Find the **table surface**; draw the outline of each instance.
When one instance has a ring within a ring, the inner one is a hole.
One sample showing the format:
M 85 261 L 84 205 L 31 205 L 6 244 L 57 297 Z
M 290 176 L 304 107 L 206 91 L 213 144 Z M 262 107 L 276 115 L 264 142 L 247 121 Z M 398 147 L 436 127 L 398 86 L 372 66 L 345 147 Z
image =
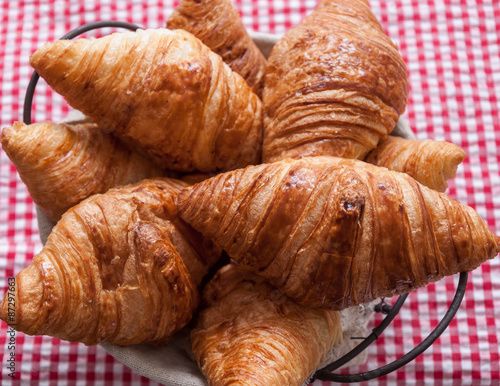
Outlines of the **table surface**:
M 407 65 L 410 78 L 410 96 L 406 116 L 417 137 L 450 141 L 463 147 L 469 153 L 447 191 L 449 195 L 473 207 L 496 233 L 500 235 L 500 38 L 500 1 L 490 0 L 369 0 L 372 8 L 387 33 L 398 45 Z M 151 28 L 162 27 L 177 2 L 166 0 L 30 0 L 18 1 L 0 0 L 0 73 L 1 127 L 22 119 L 23 97 L 32 71 L 28 63 L 29 55 L 45 42 L 54 40 L 79 25 L 98 20 L 122 20 Z M 500 334 L 500 266 L 498 256 L 470 274 L 465 299 L 454 320 L 438 341 L 421 356 L 401 369 L 370 384 L 500 384 L 499 338 Z M 15 348 L 16 377 L 24 384 L 93 384 L 156 385 L 135 373 L 109 355 L 100 347 L 88 347 L 47 337 L 32 337 L 17 332 Z M 6 290 L 7 280 L 29 264 L 33 256 L 41 249 L 33 203 L 5 153 L 0 150 L 0 289 Z M 349 372 L 366 371 L 394 360 L 418 344 L 437 324 L 453 298 L 458 277 L 450 277 L 412 293 L 398 316 L 377 342 L 368 349 L 368 363 Z M 317 0 L 236 0 L 247 29 L 281 35 L 289 28 L 295 25 L 316 6 Z M 41 83 L 36 92 L 33 121 L 62 119 L 68 112 L 68 105 Z M 0 385 L 10 382 L 6 361 L 11 355 L 6 324 L 2 322 L 0 330 Z M 369 326 L 374 326 L 382 317 L 376 316 Z

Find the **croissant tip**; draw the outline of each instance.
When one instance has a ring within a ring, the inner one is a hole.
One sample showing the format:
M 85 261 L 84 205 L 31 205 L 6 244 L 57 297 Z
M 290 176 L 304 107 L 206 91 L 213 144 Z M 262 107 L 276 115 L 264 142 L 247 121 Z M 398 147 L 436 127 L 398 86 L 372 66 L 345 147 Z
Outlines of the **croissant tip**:
M 495 250 L 493 258 L 498 257 L 500 253 L 500 237 L 496 235 L 494 235 L 495 241 Z
M 6 293 L 1 303 L 0 304 L 0 320 L 8 324 L 8 320 L 7 317 L 8 315 L 5 309 L 6 307 L 6 301 L 7 295 Z
M 2 137 L 4 132 L 7 134 L 8 132 L 9 134 L 12 133 L 17 132 L 22 130 L 28 126 L 24 122 L 14 121 L 12 125 L 13 126 L 7 126 L 2 129 Z
M 54 44 L 54 42 L 46 42 L 31 55 L 30 54 L 29 61 L 30 65 L 35 68 L 35 67 L 39 62 L 41 60 L 42 56 L 49 52 Z
M 7 126 L 2 129 L 0 135 L 0 142 L 2 146 L 3 149 L 8 153 L 8 149 L 10 148 L 11 144 L 11 142 L 18 132 L 22 130 L 25 125 L 24 123 L 16 122 L 14 122 L 12 126 Z
M 447 189 L 448 185 L 446 181 L 456 177 L 458 167 L 464 160 L 467 156 L 467 153 L 463 149 L 456 145 L 456 150 L 454 154 L 450 157 L 446 157 L 445 162 L 443 169 L 444 186 L 443 193 Z
M 89 41 L 86 39 L 80 39 L 75 41 L 69 40 L 57 40 L 53 42 L 48 42 L 43 45 L 29 57 L 29 62 L 32 68 L 42 77 L 46 80 L 48 80 L 52 77 L 64 77 L 65 71 L 62 71 L 62 69 L 71 67 L 71 62 L 77 58 L 81 54 L 80 45 L 84 41 Z
M 2 144 L 3 145 L 4 145 L 4 141 L 8 141 L 7 140 L 12 130 L 12 127 L 3 127 L 0 134 L 0 140 Z
M 8 292 L 4 295 L 3 299 L 0 304 L 0 320 L 1 320 L 6 323 L 9 327 L 16 328 L 15 314 L 13 318 L 13 315 L 9 316 L 9 306 L 12 305 L 12 302 L 9 302 L 8 298 L 9 292 Z

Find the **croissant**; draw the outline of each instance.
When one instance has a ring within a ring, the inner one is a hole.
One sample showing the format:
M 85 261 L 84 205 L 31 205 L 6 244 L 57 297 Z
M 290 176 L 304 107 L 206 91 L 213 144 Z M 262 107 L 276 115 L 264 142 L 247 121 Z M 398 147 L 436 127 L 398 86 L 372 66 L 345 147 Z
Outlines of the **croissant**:
M 182 30 L 157 29 L 133 32 L 117 33 L 93 40 L 81 39 L 75 41 L 63 40 L 45 44 L 31 56 L 30 63 L 55 91 L 63 95 L 70 105 L 86 114 L 103 129 L 138 147 L 151 156 L 161 168 L 183 172 L 229 170 L 259 162 L 261 157 L 262 111 L 261 102 L 242 78 L 232 72 L 222 59 L 192 35 Z
M 33 258 L 33 262 L 16 276 L 15 299 L 15 316 L 9 315 L 8 293 L 0 306 L 0 318 L 16 329 L 30 335 L 49 335 L 62 339 L 91 345 L 103 342 L 125 345 L 146 343 L 163 345 L 189 321 L 198 304 L 199 296 L 197 286 L 208 269 L 219 257 L 219 249 L 203 238 L 180 219 L 174 201 L 180 189 L 187 185 L 179 181 L 166 179 L 154 179 L 112 190 L 104 194 L 90 197 L 66 212 L 54 228 L 41 252 Z
M 266 65 L 266 60 L 247 32 L 241 20 L 238 12 L 230 0 L 182 0 L 167 21 L 167 28 L 172 29 L 183 29 L 193 34 L 222 58 L 230 67 L 234 71 L 242 76 L 257 95 L 261 96 L 264 80 Z
M 342 342 L 342 331 L 338 312 L 324 309 L 309 309 L 296 304 L 257 276 L 248 273 L 242 274 L 232 265 L 227 265 L 220 270 L 204 289 L 205 308 L 201 312 L 197 323 L 191 334 L 193 352 L 203 373 L 208 380 L 209 385 L 260 385 L 265 386 L 302 385 L 313 371 L 319 366 L 331 347 Z
M 84 199 L 94 194 L 103 193 L 115 186 L 134 183 L 146 178 L 160 176 L 165 173 L 153 163 L 135 151 L 131 150 L 111 135 L 103 133 L 95 124 L 88 123 L 72 125 L 54 123 L 48 121 L 29 125 L 15 121 L 12 127 L 3 128 L 1 140 L 2 147 L 18 171 L 33 200 L 46 214 L 52 221 L 58 221 L 64 212 Z
M 455 177 L 458 165 L 463 161 L 466 156 L 466 152 L 458 146 L 444 141 L 422 140 L 410 140 L 397 137 L 388 136 L 388 138 L 380 143 L 374 150 L 367 155 L 365 161 L 375 165 L 382 166 L 395 171 L 406 173 L 422 184 L 439 191 L 443 192 L 448 188 L 447 180 Z
M 271 164 L 264 164 L 222 174 L 181 191 L 177 200 L 181 217 L 194 228 L 223 248 L 240 267 L 252 270 L 300 304 L 312 307 L 326 307 L 337 310 L 385 296 L 392 296 L 410 291 L 454 273 L 473 270 L 486 260 L 495 257 L 500 251 L 499 238 L 491 232 L 475 211 L 444 194 L 421 185 L 408 175 L 387 170 L 361 161 L 329 157 L 306 157 L 299 160 L 288 159 Z
M 265 113 L 264 124 L 263 162 L 273 162 L 289 157 L 326 155 L 361 159 L 392 131 L 400 115 L 404 112 L 408 97 L 408 79 L 405 65 L 396 47 L 384 33 L 366 0 L 323 0 L 312 14 L 305 18 L 300 25 L 289 30 L 275 45 L 268 60 L 263 99 Z

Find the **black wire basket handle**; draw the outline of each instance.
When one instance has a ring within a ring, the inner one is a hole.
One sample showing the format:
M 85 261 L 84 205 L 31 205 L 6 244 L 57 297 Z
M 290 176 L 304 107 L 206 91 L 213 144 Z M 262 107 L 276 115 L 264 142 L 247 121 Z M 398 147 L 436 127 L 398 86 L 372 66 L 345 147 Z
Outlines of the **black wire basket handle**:
M 378 325 L 366 339 L 352 350 L 341 358 L 315 373 L 311 381 L 316 379 L 328 381 L 348 383 L 365 381 L 377 378 L 388 374 L 402 367 L 414 359 L 421 354 L 437 340 L 451 322 L 459 308 L 465 293 L 468 277 L 468 273 L 464 272 L 460 274 L 458 286 L 453 300 L 447 312 L 435 329 L 418 345 L 403 356 L 392 362 L 379 368 L 366 372 L 355 374 L 333 374 L 332 372 L 345 364 L 358 355 L 377 339 L 398 313 L 408 295 L 407 293 L 399 297 L 392 309 L 383 302 L 379 305 L 379 312 L 383 312 L 388 311 L 386 318 Z
M 422 353 L 435 342 L 448 326 L 455 315 L 463 299 L 467 283 L 468 272 L 461 273 L 455 296 L 446 314 L 438 325 L 421 343 L 404 355 L 393 362 L 371 371 L 355 374 L 333 374 L 332 372 L 356 357 L 378 338 L 399 312 L 409 294 L 401 295 L 392 307 L 383 301 L 375 307 L 375 311 L 383 313 L 387 315 L 378 326 L 373 329 L 371 334 L 367 337 L 355 348 L 328 366 L 314 373 L 311 382 L 317 379 L 327 381 L 350 383 L 371 380 L 389 374 L 410 362 Z M 143 27 L 125 22 L 115 21 L 100 21 L 83 25 L 64 35 L 59 40 L 72 39 L 88 31 L 101 28 L 109 27 L 122 28 L 134 31 Z M 23 117 L 24 123 L 31 124 L 31 112 L 34 93 L 39 77 L 38 73 L 34 71 L 30 80 L 25 96 Z

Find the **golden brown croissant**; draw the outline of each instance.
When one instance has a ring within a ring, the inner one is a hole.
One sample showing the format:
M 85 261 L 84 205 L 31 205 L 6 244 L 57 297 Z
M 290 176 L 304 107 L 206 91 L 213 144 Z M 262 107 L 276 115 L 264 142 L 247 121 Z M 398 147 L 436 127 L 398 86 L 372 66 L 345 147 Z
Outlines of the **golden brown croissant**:
M 242 76 L 257 95 L 261 96 L 264 80 L 266 65 L 266 60 L 247 32 L 240 18 L 238 11 L 230 0 L 181 0 L 178 6 L 167 21 L 167 28 L 172 29 L 183 29 L 193 34 L 222 58 L 231 68 L 235 72 Z
M 439 191 L 443 192 L 448 188 L 447 180 L 455 177 L 458 165 L 463 161 L 466 156 L 466 152 L 458 146 L 448 142 L 428 140 L 410 140 L 397 137 L 390 136 L 385 140 L 380 142 L 376 149 L 369 153 L 365 161 L 378 166 L 386 167 L 391 170 L 405 173 L 411 176 L 419 182 L 426 186 Z
M 302 385 L 314 370 L 320 365 L 330 349 L 342 341 L 342 332 L 339 315 L 336 311 L 306 308 L 295 303 L 259 277 L 249 273 L 242 274 L 232 265 L 227 265 L 221 269 L 205 288 L 203 294 L 205 308 L 201 312 L 196 326 L 191 334 L 193 352 L 210 385 L 260 385 L 265 386 Z
M 33 262 L 16 276 L 15 313 L 14 321 L 9 317 L 7 295 L 0 307 L 0 318 L 18 330 L 31 335 L 49 335 L 65 340 L 82 342 L 88 345 L 106 342 L 124 345 L 147 343 L 164 344 L 190 320 L 198 302 L 198 285 L 208 269 L 219 257 L 219 251 L 180 219 L 174 202 L 179 190 L 187 185 L 179 181 L 166 179 L 155 179 L 109 191 L 105 194 L 92 196 L 66 212 L 55 227 L 42 251 L 34 257 Z
M 181 30 L 158 29 L 114 34 L 98 39 L 61 40 L 46 44 L 31 56 L 31 64 L 53 89 L 65 97 L 69 104 L 91 118 L 102 130 L 109 131 L 130 143 L 138 145 L 154 159 L 160 167 L 181 172 L 229 170 L 260 162 L 262 121 L 261 102 L 241 77 L 233 73 L 223 60 L 192 35 Z
M 369 301 L 382 296 L 392 296 L 413 290 L 450 274 L 473 270 L 486 260 L 495 257 L 500 251 L 499 238 L 492 233 L 474 210 L 441 193 L 421 185 L 408 175 L 387 170 L 361 161 L 329 157 L 306 157 L 299 160 L 286 160 L 271 164 L 265 164 L 222 174 L 181 191 L 178 202 L 181 217 L 196 229 L 222 247 L 239 266 L 250 269 L 267 279 L 276 287 L 302 305 L 340 309 Z
M 96 125 L 91 123 L 71 125 L 54 123 L 48 121 L 27 125 L 16 121 L 12 127 L 3 128 L 1 140 L 2 147 L 18 171 L 23 182 L 27 185 L 31 198 L 52 220 L 57 221 L 65 211 L 91 195 L 105 192 L 113 187 L 137 182 L 145 178 L 159 176 L 166 174 L 152 162 L 135 151 L 131 150 L 111 135 L 103 133 Z
M 263 95 L 265 113 L 264 126 L 263 162 L 274 162 L 288 157 L 297 158 L 303 156 L 327 155 L 361 159 L 394 129 L 399 116 L 405 111 L 408 95 L 408 84 L 406 67 L 396 47 L 384 33 L 366 0 L 323 0 L 312 14 L 305 18 L 299 26 L 291 29 L 277 42 L 269 58 Z

